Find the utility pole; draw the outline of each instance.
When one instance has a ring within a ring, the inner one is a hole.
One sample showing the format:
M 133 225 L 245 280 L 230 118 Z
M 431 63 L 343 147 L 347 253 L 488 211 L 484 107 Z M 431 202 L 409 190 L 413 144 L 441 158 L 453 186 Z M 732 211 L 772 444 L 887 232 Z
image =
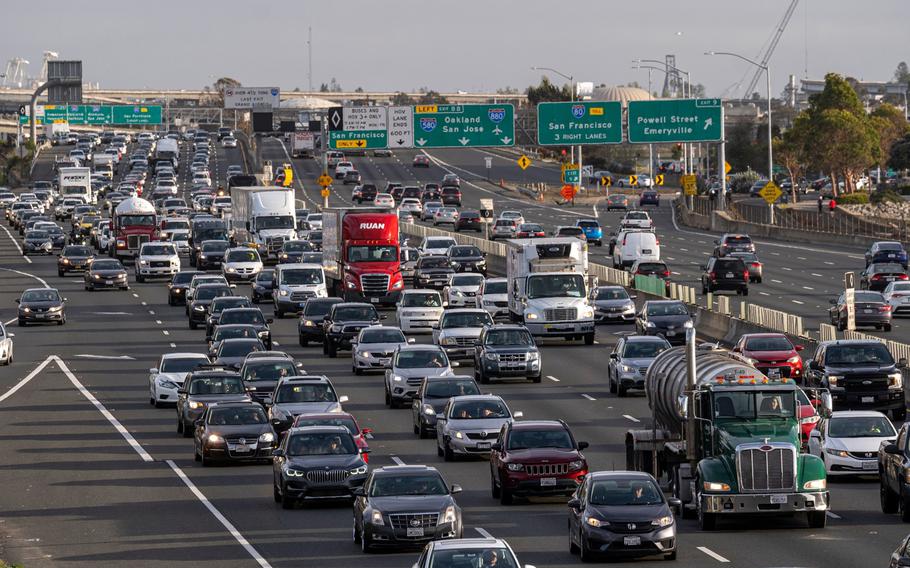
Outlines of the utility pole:
M 307 42 L 308 54 L 308 92 L 313 93 L 312 70 L 312 28 L 310 25 L 308 28 L 308 38 Z

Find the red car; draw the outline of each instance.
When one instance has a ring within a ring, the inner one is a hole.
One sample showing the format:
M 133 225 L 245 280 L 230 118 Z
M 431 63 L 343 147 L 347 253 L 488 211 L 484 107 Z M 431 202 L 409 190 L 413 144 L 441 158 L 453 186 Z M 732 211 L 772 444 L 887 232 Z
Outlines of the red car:
M 524 223 L 519 225 L 515 235 L 516 238 L 542 238 L 546 236 L 546 233 L 541 225 L 532 223 Z
M 803 350 L 803 346 L 799 345 L 794 346 L 787 336 L 781 333 L 744 334 L 732 349 L 735 356 L 757 368 L 761 372 L 770 378 L 791 378 L 801 383 L 803 379 L 803 364 L 799 352 Z
M 361 428 L 352 414 L 341 412 L 343 413 L 302 414 L 296 417 L 292 427 L 313 426 L 331 425 L 332 426 L 345 426 L 351 434 L 357 446 L 361 450 L 368 450 L 369 448 L 366 436 L 372 433 L 372 428 Z M 364 462 L 368 463 L 369 453 L 363 453 L 362 456 Z
M 428 156 L 423 154 L 417 154 L 414 158 L 412 163 L 412 167 L 423 167 L 430 168 L 430 161 Z
M 572 495 L 588 473 L 588 464 L 581 451 L 588 447 L 588 442 L 576 442 L 567 424 L 561 420 L 557 420 L 512 422 L 504 425 L 497 442 L 493 444 L 490 457 L 492 496 L 500 499 L 502 504 L 510 504 L 515 496 Z

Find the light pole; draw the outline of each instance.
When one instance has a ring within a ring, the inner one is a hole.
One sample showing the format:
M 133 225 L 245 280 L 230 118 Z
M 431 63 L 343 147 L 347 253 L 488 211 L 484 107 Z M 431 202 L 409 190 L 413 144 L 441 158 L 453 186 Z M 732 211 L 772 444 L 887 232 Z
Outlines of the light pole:
M 687 98 L 691 98 L 691 77 L 689 72 L 669 64 L 665 61 L 646 59 L 637 59 L 633 61 L 637 64 L 644 63 L 651 63 L 659 65 L 663 65 L 663 72 L 668 73 L 670 69 L 685 75 L 685 82 L 683 90 L 683 96 Z M 693 173 L 694 169 L 692 166 L 692 150 L 690 144 L 684 142 L 683 146 L 684 152 L 685 173 Z M 677 32 L 677 35 L 681 35 L 681 32 Z
M 666 73 L 666 68 L 662 68 L 649 65 L 636 64 L 635 69 L 648 69 L 648 95 L 651 96 L 652 80 L 652 70 L 654 70 Z M 653 162 L 653 143 L 648 143 L 649 151 L 649 175 L 651 180 L 654 181 Z
M 549 67 L 531 66 L 532 70 L 552 72 L 569 81 L 571 86 L 571 101 L 574 102 L 576 94 L 576 84 L 573 76 L 565 74 L 555 69 Z M 582 152 L 581 145 L 578 145 L 579 187 L 581 184 Z M 575 147 L 573 144 L 570 148 L 570 158 L 573 164 L 575 162 Z

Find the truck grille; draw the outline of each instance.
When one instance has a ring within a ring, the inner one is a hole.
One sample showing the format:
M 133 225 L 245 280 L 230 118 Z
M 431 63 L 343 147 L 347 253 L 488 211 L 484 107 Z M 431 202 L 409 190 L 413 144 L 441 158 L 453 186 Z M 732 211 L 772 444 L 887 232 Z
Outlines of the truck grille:
M 363 294 L 372 294 L 385 295 L 388 291 L 390 276 L 386 274 L 365 274 L 361 276 L 361 283 Z
M 355 335 L 364 328 L 368 326 L 364 325 L 345 325 L 342 329 L 342 333 L 346 335 Z
M 574 308 L 551 308 L 545 310 L 545 315 L 546 321 L 572 321 L 577 319 L 577 309 L 573 307 Z
M 139 249 L 142 243 L 149 242 L 149 235 L 129 235 L 127 238 L 128 249 Z
M 390 514 L 389 518 L 391 526 L 396 529 L 405 530 L 408 528 L 414 528 L 435 529 L 438 522 L 439 512 L 433 512 L 431 513 L 414 513 Z
M 527 354 L 523 353 L 513 353 L 509 354 L 499 354 L 499 363 L 521 363 L 526 362 Z
M 493 304 L 495 307 L 499 307 L 503 308 L 508 307 L 508 302 L 506 301 L 494 301 Z
M 315 484 L 335 484 L 343 482 L 348 478 L 350 474 L 348 470 L 337 469 L 335 470 L 311 470 L 306 473 L 306 478 L 308 482 Z
M 795 464 L 796 460 L 795 449 L 791 446 L 766 445 L 749 447 L 737 450 L 737 465 L 739 473 L 740 488 L 747 492 L 763 492 L 795 489 Z
M 281 249 L 283 245 L 285 240 L 281 235 L 277 237 L 271 237 L 266 240 L 266 243 L 268 251 L 273 252 Z
M 151 261 L 150 263 L 151 267 L 158 268 L 165 268 L 170 266 L 170 262 L 168 261 Z
M 297 302 L 301 302 L 306 300 L 306 299 L 315 297 L 315 292 L 309 291 L 301 291 L 299 292 L 292 292 L 290 296 L 291 301 Z
M 861 392 L 884 391 L 888 388 L 888 378 L 883 376 L 881 377 L 850 377 L 843 382 L 844 389 L 848 392 Z
M 528 475 L 548 476 L 551 475 L 562 475 L 568 473 L 568 463 L 558 463 L 556 464 L 525 464 L 524 469 Z
M 455 337 L 456 344 L 461 347 L 473 347 L 476 343 L 476 339 L 471 337 Z

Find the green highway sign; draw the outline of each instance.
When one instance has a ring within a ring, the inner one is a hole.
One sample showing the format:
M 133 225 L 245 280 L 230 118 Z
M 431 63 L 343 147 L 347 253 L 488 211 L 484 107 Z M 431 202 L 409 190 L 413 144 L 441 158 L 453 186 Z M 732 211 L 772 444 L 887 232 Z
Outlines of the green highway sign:
M 85 114 L 86 124 L 109 124 L 113 123 L 113 107 L 106 105 L 85 105 Z
M 514 110 L 512 104 L 474 104 L 454 105 L 418 105 L 414 107 L 414 146 L 420 148 L 471 147 L 485 146 L 489 147 L 514 145 Z
M 563 170 L 563 183 L 576 185 L 580 183 L 580 173 L 578 167 L 572 168 L 567 168 Z
M 42 124 L 60 122 L 66 122 L 72 125 L 149 125 L 162 123 L 162 107 L 158 105 L 40 105 L 36 107 L 37 117 L 36 124 Z M 20 114 L 20 124 L 29 124 L 29 116 Z
M 723 116 L 721 99 L 668 99 L 648 101 L 628 101 L 628 142 L 633 143 L 702 142 L 720 141 Z
M 64 122 L 68 122 L 68 107 L 65 105 L 44 105 L 44 123 Z
M 334 107 L 330 108 L 327 115 L 329 140 L 329 147 L 333 149 L 371 149 L 387 147 L 387 117 L 388 113 L 386 107 L 370 106 L 356 106 L 354 107 Z
M 112 124 L 119 125 L 133 125 L 156 124 L 162 123 L 162 107 L 159 105 L 117 105 L 112 107 Z
M 365 130 L 363 131 L 329 131 L 329 147 L 333 149 L 362 149 L 387 148 L 387 130 Z
M 537 129 L 539 145 L 618 144 L 622 142 L 622 105 L 618 100 L 607 102 L 561 102 L 539 103 L 537 107 Z

